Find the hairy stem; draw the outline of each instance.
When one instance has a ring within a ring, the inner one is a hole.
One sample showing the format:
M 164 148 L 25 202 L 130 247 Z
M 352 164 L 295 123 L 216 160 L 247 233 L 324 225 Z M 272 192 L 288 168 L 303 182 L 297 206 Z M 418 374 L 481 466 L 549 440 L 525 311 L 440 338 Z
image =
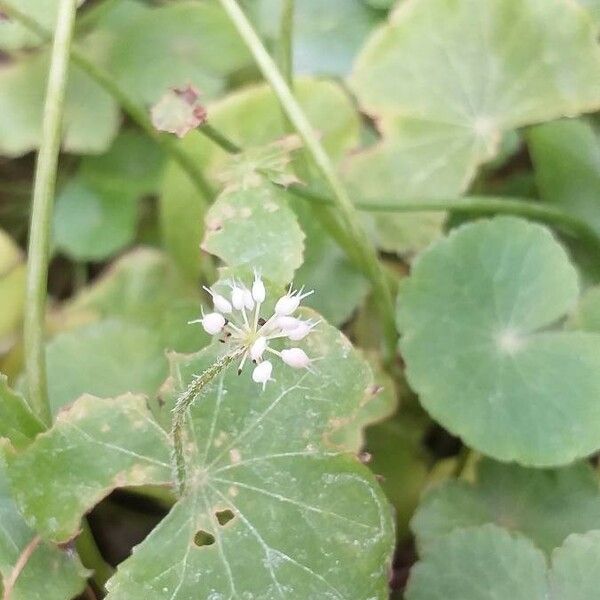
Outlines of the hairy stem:
M 269 54 L 236 0 L 220 0 L 221 4 L 252 54 L 265 79 L 269 82 L 285 113 L 304 142 L 306 148 L 319 172 L 333 193 L 333 201 L 348 235 L 352 238 L 364 272 L 371 281 L 382 321 L 386 342 L 386 356 L 389 362 L 394 355 L 397 336 L 395 327 L 393 306 L 391 292 L 376 252 L 361 224 L 352 202 L 331 161 L 311 125 L 272 58 Z
M 583 220 L 562 210 L 531 199 L 495 196 L 466 196 L 461 198 L 439 199 L 435 200 L 419 199 L 404 201 L 383 200 L 376 202 L 363 202 L 357 201 L 353 204 L 358 210 L 373 213 L 387 213 L 442 212 L 496 214 L 508 214 L 526 217 L 540 221 L 556 227 L 567 234 L 574 235 L 596 251 L 600 251 L 600 236 Z M 287 187 L 288 191 L 300 198 L 324 205 L 332 206 L 334 202 L 331 198 L 310 190 L 303 186 L 294 185 Z
M 52 216 L 65 101 L 70 47 L 74 29 L 76 6 L 76 0 L 61 0 L 59 5 L 44 107 L 41 142 L 36 165 L 28 253 L 28 262 L 24 327 L 25 367 L 29 402 L 34 413 L 48 426 L 51 422 L 51 414 L 47 391 L 45 352 L 44 346 L 48 267 Z
M 173 443 L 173 464 L 179 496 L 183 494 L 186 484 L 185 452 L 183 442 L 185 423 L 189 409 L 205 387 L 219 374 L 223 371 L 239 356 L 241 352 L 234 352 L 223 356 L 199 375 L 195 376 L 184 392 L 178 398 L 172 412 L 172 427 L 171 432 Z

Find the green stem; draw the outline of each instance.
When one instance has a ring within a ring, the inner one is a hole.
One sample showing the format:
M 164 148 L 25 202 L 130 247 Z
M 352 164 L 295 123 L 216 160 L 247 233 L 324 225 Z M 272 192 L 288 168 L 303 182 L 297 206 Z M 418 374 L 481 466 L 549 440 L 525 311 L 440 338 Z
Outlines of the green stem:
M 353 240 L 364 271 L 371 281 L 384 327 L 387 358 L 390 362 L 395 354 L 396 334 L 392 296 L 376 252 L 361 224 L 352 202 L 327 154 L 302 109 L 294 97 L 288 85 L 247 18 L 235 0 L 220 0 L 221 4 L 252 54 L 265 79 L 269 82 L 285 113 L 304 142 L 306 148 L 318 170 L 332 191 L 334 204 L 340 215 L 343 225 Z
M 295 6 L 295 0 L 283 0 L 278 41 L 278 63 L 282 74 L 289 88 L 293 91 L 293 34 Z
M 208 138 L 219 146 L 226 152 L 229 154 L 239 154 L 244 150 L 232 141 L 224 134 L 208 123 L 205 123 L 197 129 Z
M 59 4 L 56 29 L 52 50 L 42 125 L 42 137 L 36 165 L 28 253 L 28 263 L 24 328 L 25 365 L 29 402 L 34 413 L 48 426 L 51 422 L 51 412 L 47 392 L 46 370 L 44 342 L 48 268 L 52 215 L 59 153 L 60 148 L 69 59 L 69 51 L 74 29 L 76 6 L 76 0 L 61 0 Z
M 214 378 L 231 364 L 240 354 L 240 352 L 232 352 L 234 353 L 224 355 L 199 375 L 194 376 L 193 380 L 182 394 L 178 398 L 172 412 L 172 426 L 171 433 L 173 441 L 173 463 L 179 496 L 185 491 L 186 480 L 185 453 L 183 445 L 184 442 L 183 437 L 186 418 L 190 407 L 198 397 L 201 392 Z
M 77 538 L 75 544 L 83 565 L 87 568 L 93 570 L 92 580 L 101 592 L 105 593 L 105 585 L 108 580 L 113 575 L 114 570 L 103 558 L 97 546 L 90 527 L 86 519 L 82 519 L 82 530 L 80 534 Z
M 566 233 L 577 237 L 597 251 L 600 249 L 600 236 L 585 221 L 562 210 L 531 199 L 493 196 L 468 196 L 460 198 L 440 199 L 435 200 L 419 199 L 404 201 L 382 201 L 354 202 L 355 206 L 358 210 L 373 213 L 400 213 L 445 211 L 459 213 L 506 214 L 516 215 L 535 219 L 554 226 Z M 294 185 L 287 188 L 289 192 L 301 198 L 327 206 L 335 205 L 332 199 L 301 186 Z

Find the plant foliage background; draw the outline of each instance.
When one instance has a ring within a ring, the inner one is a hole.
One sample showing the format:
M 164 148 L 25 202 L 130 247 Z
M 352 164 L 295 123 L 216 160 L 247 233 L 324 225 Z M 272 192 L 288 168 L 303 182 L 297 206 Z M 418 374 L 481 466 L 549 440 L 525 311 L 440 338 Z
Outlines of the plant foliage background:
M 147 599 L 157 600 L 226 599 L 589 600 L 600 598 L 600 193 L 600 2 L 588 0 L 88 0 L 77 7 L 66 88 L 61 112 L 60 151 L 50 222 L 40 222 L 31 201 L 52 117 L 45 109 L 53 33 L 70 0 L 0 0 L 0 590 L 4 600 Z M 251 282 L 257 271 L 265 280 L 272 303 L 293 283 L 314 291 L 299 314 L 319 324 L 299 345 L 313 360 L 310 370 L 278 369 L 264 390 L 232 365 L 209 379 L 185 414 L 183 441 L 187 479 L 179 494 L 173 467 L 172 409 L 195 377 L 219 364 L 226 348 L 192 321 L 211 306 L 210 290 L 231 294 L 227 281 Z M 43 345 L 37 360 L 22 329 L 37 299 L 43 303 Z M 37 223 L 50 237 L 48 278 L 31 276 L 33 260 L 45 260 L 29 234 Z M 38 359 L 46 364 L 48 422 L 33 395 L 29 376 Z

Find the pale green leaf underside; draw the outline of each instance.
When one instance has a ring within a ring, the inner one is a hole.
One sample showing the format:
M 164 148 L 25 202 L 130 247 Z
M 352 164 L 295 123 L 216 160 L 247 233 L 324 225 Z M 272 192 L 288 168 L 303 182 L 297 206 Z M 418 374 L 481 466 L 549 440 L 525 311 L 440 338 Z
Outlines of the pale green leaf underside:
M 181 501 L 109 582 L 109 600 L 132 600 L 150 597 L 167 600 L 248 598 L 261 599 L 352 599 L 387 598 L 387 569 L 393 544 L 393 529 L 385 499 L 371 475 L 353 458 L 340 452 L 326 442 L 331 432 L 353 417 L 370 382 L 370 371 L 336 329 L 323 325 L 306 339 L 304 346 L 309 356 L 322 356 L 317 375 L 295 371 L 278 364 L 273 373 L 274 379 L 262 394 L 247 371 L 238 377 L 233 367 L 215 380 L 191 410 L 192 434 L 187 443 L 190 454 L 187 491 Z M 222 347 L 212 346 L 195 356 L 174 363 L 173 394 L 212 362 Z M 193 542 L 198 531 L 214 536 L 211 544 L 199 546 Z M 222 511 L 231 511 L 232 520 L 221 526 L 218 518 Z
M 33 552 L 17 579 L 9 600 L 70 600 L 83 590 L 87 574 L 74 553 L 62 550 L 48 542 L 41 542 Z M 10 576 L 14 567 L 22 553 L 35 536 L 35 532 L 27 525 L 11 497 L 3 462 L 0 458 L 0 591 L 3 584 Z
M 422 552 L 435 546 L 440 537 L 456 529 L 490 523 L 518 532 L 527 537 L 548 555 L 572 533 L 584 533 L 593 529 L 600 529 L 600 492 L 597 478 L 591 467 L 584 464 L 553 470 L 535 470 L 484 460 L 477 468 L 477 479 L 474 485 L 461 481 L 448 482 L 426 495 L 414 517 L 411 524 Z
M 564 250 L 544 227 L 513 218 L 498 218 L 476 222 L 457 229 L 420 256 L 399 296 L 398 311 L 402 353 L 407 365 L 407 378 L 428 412 L 445 427 L 463 438 L 467 444 L 495 458 L 535 466 L 557 466 L 592 453 L 600 447 L 600 336 L 589 333 L 547 329 L 575 307 L 578 295 L 577 275 Z
M 285 191 L 276 189 L 271 183 L 266 182 L 256 187 L 237 189 L 223 192 L 212 205 L 206 217 L 206 234 L 201 248 L 221 258 L 230 267 L 238 267 L 256 269 L 266 278 L 275 283 L 286 284 L 290 282 L 296 269 L 302 264 L 304 245 L 304 234 L 293 211 L 288 205 Z
M 413 0 L 400 3 L 387 24 L 381 27 L 370 37 L 355 64 L 351 85 L 362 107 L 376 118 L 384 139 L 373 148 L 351 160 L 348 168 L 359 195 L 398 199 L 451 198 L 460 195 L 469 184 L 478 166 L 496 156 L 502 133 L 525 125 L 596 110 L 600 105 L 600 50 L 596 42 L 596 29 L 587 13 L 574 2 L 567 0 Z M 384 248 L 403 252 L 424 242 L 405 239 L 409 231 L 398 218 L 396 246 L 389 231 L 393 224 L 386 214 L 381 239 Z M 418 221 L 411 226 L 431 239 L 436 233 L 426 221 Z
M 51 429 L 40 435 L 21 453 L 7 455 L 9 474 L 15 499 L 31 526 L 47 539 L 65 543 L 78 532 L 81 517 L 116 487 L 169 483 L 171 479 L 170 442 L 166 433 L 154 420 L 143 397 L 128 395 L 112 399 L 102 399 L 91 396 L 83 396 L 69 409 L 60 413 Z
M 592 531 L 582 535 L 572 535 L 565 541 L 564 545 L 553 553 L 551 564 L 548 568 L 543 555 L 530 541 L 513 535 L 494 525 L 485 526 L 458 530 L 442 538 L 412 570 L 406 595 L 407 600 L 549 600 L 589 600 L 596 597 L 600 583 L 597 567 L 600 556 L 600 531 Z

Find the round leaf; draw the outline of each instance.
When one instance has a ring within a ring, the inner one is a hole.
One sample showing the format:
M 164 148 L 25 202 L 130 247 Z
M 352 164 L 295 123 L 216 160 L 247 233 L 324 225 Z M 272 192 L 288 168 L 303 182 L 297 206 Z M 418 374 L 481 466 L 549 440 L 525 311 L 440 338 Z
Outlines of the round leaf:
M 398 299 L 398 322 L 402 333 L 401 350 L 406 363 L 409 382 L 430 414 L 445 427 L 481 452 L 505 461 L 515 460 L 525 465 L 550 466 L 565 464 L 600 449 L 600 335 L 548 329 L 574 307 L 578 293 L 577 275 L 564 250 L 544 227 L 513 218 L 497 218 L 462 226 L 420 256 Z
M 556 547 L 560 546 L 568 535 L 600 528 L 600 491 L 597 478 L 592 468 L 584 464 L 553 470 L 535 470 L 484 460 L 477 468 L 477 479 L 475 485 L 460 481 L 451 481 L 430 492 L 422 502 L 411 524 L 421 550 L 426 550 L 435 545 L 441 536 L 459 528 L 492 523 L 523 534 L 549 555 Z
M 274 370 L 275 380 L 262 393 L 247 372 L 238 376 L 233 368 L 220 374 L 192 407 L 188 440 L 188 483 L 185 495 L 161 524 L 123 565 L 109 584 L 109 600 L 129 599 L 151 595 L 182 600 L 189 597 L 320 598 L 387 598 L 387 569 L 394 540 L 390 511 L 374 479 L 357 460 L 343 454 L 327 443 L 330 433 L 356 414 L 370 380 L 369 369 L 339 332 L 323 324 L 301 343 L 310 356 L 321 356 L 317 374 L 295 371 L 280 363 Z M 198 355 L 178 360 L 170 383 L 175 397 L 192 377 L 213 363 L 221 347 L 211 346 Z
M 285 192 L 278 190 L 268 182 L 259 187 L 228 191 L 222 193 L 211 207 L 206 218 L 207 233 L 201 248 L 219 257 L 230 267 L 240 267 L 255 268 L 266 278 L 275 283 L 285 284 L 290 282 L 296 269 L 301 265 L 304 247 L 304 234 L 301 230 L 294 212 L 289 208 L 285 198 Z
M 493 525 L 487 525 L 482 527 L 458 530 L 442 538 L 412 570 L 406 595 L 407 600 L 505 600 L 509 598 L 515 600 L 587 600 L 596 597 L 600 581 L 596 567 L 600 558 L 600 532 L 592 531 L 586 534 L 569 536 L 562 547 L 553 552 L 551 568 L 547 568 L 543 554 L 526 539 L 511 536 L 508 532 Z

